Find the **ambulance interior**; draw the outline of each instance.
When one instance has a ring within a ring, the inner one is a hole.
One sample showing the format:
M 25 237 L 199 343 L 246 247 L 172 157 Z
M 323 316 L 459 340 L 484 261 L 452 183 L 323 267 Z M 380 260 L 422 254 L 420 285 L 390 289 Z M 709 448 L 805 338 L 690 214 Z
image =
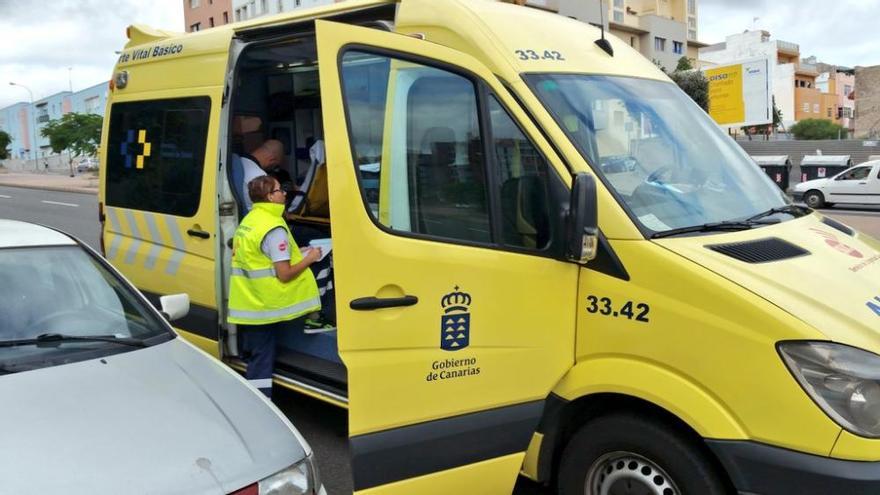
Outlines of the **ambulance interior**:
M 289 184 L 282 180 L 282 188 L 288 191 L 288 211 L 296 216 L 287 222 L 301 246 L 301 238 L 331 239 L 326 166 L 315 163 L 322 160 L 322 118 L 316 47 L 313 37 L 257 46 L 244 50 L 236 65 L 235 84 L 231 102 L 230 153 L 241 156 L 249 154 L 266 140 L 275 139 L 283 144 L 284 156 L 279 169 L 290 175 Z M 279 336 L 276 373 L 293 378 L 299 382 L 343 397 L 347 396 L 347 372 L 338 355 L 337 331 L 310 333 L 290 331 Z M 317 279 L 324 309 L 333 304 L 331 255 L 312 266 Z M 229 183 L 239 205 L 239 216 L 244 214 L 240 189 L 241 171 L 233 165 L 228 168 Z M 312 159 L 316 152 L 318 160 Z

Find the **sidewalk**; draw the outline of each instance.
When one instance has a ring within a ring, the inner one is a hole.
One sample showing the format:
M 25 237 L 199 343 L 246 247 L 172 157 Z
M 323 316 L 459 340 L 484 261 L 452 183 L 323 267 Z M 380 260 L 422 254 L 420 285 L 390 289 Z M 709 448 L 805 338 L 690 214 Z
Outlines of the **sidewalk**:
M 99 181 L 97 174 L 90 172 L 79 174 L 74 177 L 69 177 L 68 175 L 45 173 L 7 172 L 0 169 L 0 186 L 6 186 L 80 193 L 97 194 Z

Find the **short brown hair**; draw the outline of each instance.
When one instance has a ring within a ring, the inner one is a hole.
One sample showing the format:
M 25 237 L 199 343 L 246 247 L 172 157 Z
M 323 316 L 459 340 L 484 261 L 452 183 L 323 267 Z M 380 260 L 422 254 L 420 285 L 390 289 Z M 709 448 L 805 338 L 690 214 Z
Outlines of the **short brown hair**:
M 267 198 L 271 192 L 275 189 L 277 181 L 272 176 L 264 175 L 251 180 L 248 184 L 248 195 L 253 203 L 262 202 L 266 202 Z

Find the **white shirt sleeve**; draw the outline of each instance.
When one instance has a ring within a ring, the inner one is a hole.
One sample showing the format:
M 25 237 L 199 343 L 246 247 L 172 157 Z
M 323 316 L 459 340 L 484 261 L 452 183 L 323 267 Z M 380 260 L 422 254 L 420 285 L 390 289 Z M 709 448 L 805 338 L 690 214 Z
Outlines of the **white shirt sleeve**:
M 325 148 L 323 140 L 317 140 L 309 150 L 311 163 L 314 165 L 319 165 L 325 162 Z
M 283 261 L 287 261 L 291 259 L 290 251 L 291 247 L 288 240 L 287 233 L 283 227 L 276 227 L 270 231 L 265 235 L 261 244 L 261 251 L 274 262 Z

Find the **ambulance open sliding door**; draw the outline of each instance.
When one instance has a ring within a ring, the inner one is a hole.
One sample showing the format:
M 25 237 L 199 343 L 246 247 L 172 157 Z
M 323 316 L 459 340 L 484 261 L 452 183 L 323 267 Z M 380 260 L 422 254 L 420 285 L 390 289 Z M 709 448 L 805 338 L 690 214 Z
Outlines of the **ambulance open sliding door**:
M 355 492 L 375 494 L 510 493 L 549 391 L 571 364 L 575 315 L 572 298 L 554 294 L 575 294 L 577 267 L 548 257 L 555 231 L 549 190 L 565 187 L 553 165 L 532 144 L 539 135 L 488 70 L 466 54 L 406 36 L 324 21 L 316 22 L 329 182 L 340 353 L 348 371 L 350 432 Z M 526 204 L 517 200 L 525 195 L 533 199 Z
M 104 181 L 106 221 L 103 234 L 107 258 L 155 303 L 161 294 L 188 293 L 191 300 L 190 313 L 174 325 L 187 333 L 183 335 L 211 354 L 218 355 L 215 286 L 215 236 L 217 212 L 216 168 L 205 163 L 216 163 L 216 118 L 211 118 L 213 112 L 219 112 L 219 89 L 216 94 L 116 101 L 111 105 Z

